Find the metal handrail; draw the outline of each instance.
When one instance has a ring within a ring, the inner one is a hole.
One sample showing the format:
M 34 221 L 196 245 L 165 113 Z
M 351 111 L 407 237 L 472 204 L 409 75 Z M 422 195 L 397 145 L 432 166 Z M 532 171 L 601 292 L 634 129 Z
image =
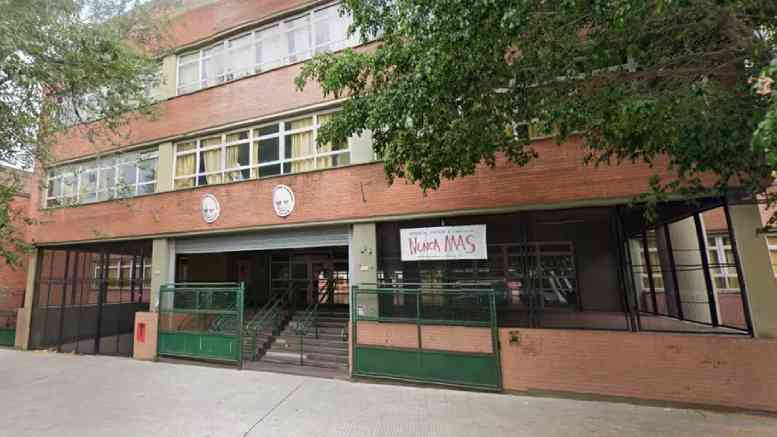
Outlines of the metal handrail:
M 291 296 L 294 290 L 292 286 L 289 289 L 279 292 L 264 305 L 252 318 L 245 326 L 245 330 L 252 338 L 252 361 L 255 361 L 257 357 L 257 342 L 259 333 L 265 329 L 268 323 L 272 322 L 273 330 L 273 334 L 277 334 L 280 328 L 281 308 Z
M 296 332 L 299 337 L 300 366 L 304 366 L 304 338 L 309 331 L 311 324 L 315 329 L 315 337 L 319 339 L 318 322 L 318 312 L 319 306 L 330 294 L 330 288 L 333 288 L 335 283 L 333 279 L 327 279 L 327 292 L 323 294 L 305 309 L 304 315 L 302 319 L 295 328 Z

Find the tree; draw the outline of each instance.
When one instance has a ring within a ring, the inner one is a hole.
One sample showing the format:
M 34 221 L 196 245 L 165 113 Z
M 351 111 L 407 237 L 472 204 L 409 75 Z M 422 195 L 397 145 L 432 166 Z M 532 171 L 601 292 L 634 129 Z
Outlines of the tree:
M 62 129 L 76 129 L 93 139 L 107 137 L 133 118 L 154 115 L 146 90 L 158 81 L 158 62 L 155 57 L 164 45 L 160 14 L 136 0 L 0 0 L 0 161 L 24 168 L 31 168 L 34 162 L 46 164 L 50 145 Z M 0 231 L 0 257 L 13 266 L 18 259 L 15 249 L 21 244 L 16 227 L 18 212 L 9 211 L 16 185 L 2 179 L 0 183 Z
M 772 36 L 777 26 L 777 4 L 772 0 L 452 0 L 422 2 L 411 0 L 344 0 L 344 11 L 354 16 L 353 32 L 382 35 L 374 49 L 319 56 L 304 67 L 296 82 L 301 89 L 310 80 L 319 81 L 325 94 L 350 95 L 342 110 L 320 133 L 325 141 L 340 141 L 365 129 L 374 131 L 374 146 L 390 181 L 402 176 L 426 189 L 436 189 L 442 180 L 472 174 L 481 162 L 492 166 L 500 153 L 520 167 L 538 158 L 529 141 L 526 126 L 555 134 L 559 143 L 574 135 L 582 137 L 589 165 L 605 165 L 637 160 L 652 164 L 661 156 L 668 157 L 674 178 L 653 177 L 643 200 L 655 202 L 675 193 L 690 195 L 719 195 L 733 185 L 742 186 L 752 195 L 763 195 L 777 166 L 777 105 L 771 95 L 760 91 L 777 68 L 767 69 L 775 54 Z

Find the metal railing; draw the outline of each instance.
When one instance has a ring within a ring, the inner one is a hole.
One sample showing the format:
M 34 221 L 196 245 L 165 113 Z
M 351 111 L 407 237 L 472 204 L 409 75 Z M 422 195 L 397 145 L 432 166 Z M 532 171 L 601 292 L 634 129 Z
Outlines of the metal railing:
M 257 356 L 257 343 L 259 334 L 263 332 L 269 325 L 272 326 L 272 335 L 278 335 L 282 322 L 284 305 L 288 303 L 292 298 L 294 290 L 292 287 L 273 296 L 253 317 L 246 325 L 244 331 L 245 335 L 250 336 L 252 343 L 251 360 L 256 362 Z
M 304 366 L 304 337 L 313 329 L 315 333 L 315 338 L 318 339 L 319 337 L 318 314 L 320 305 L 325 302 L 327 298 L 334 295 L 336 284 L 336 280 L 332 278 L 327 279 L 325 294 L 320 292 L 315 302 L 308 305 L 303 313 L 303 317 L 297 324 L 295 329 L 299 339 L 299 344 L 300 366 Z
M 433 383 L 497 391 L 502 389 L 496 305 L 497 292 L 485 284 L 381 284 L 354 284 L 351 293 L 351 319 L 352 375 Z M 470 329 L 490 344 L 478 352 L 436 335 L 432 337 L 427 336 L 429 327 L 437 327 L 448 335 L 454 335 L 462 329 Z M 363 341 L 358 335 L 359 327 L 363 322 L 386 333 L 400 332 L 403 341 L 394 344 Z M 415 327 L 415 345 L 407 335 L 408 327 Z M 429 338 L 437 338 L 429 344 Z
M 158 355 L 234 362 L 238 367 L 242 367 L 242 352 L 244 283 L 175 283 L 162 285 L 160 289 L 159 314 L 159 325 L 157 347 Z

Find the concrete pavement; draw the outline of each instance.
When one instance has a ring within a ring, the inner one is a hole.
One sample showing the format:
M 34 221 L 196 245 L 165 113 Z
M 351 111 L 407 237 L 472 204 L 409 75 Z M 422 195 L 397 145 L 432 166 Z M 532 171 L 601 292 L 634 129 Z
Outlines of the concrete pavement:
M 0 349 L 0 436 L 75 436 L 79 437 L 150 436 L 234 437 L 247 436 L 363 437 L 378 436 L 439 436 L 443 437 L 508 436 L 777 436 L 777 417 L 553 398 L 544 398 L 362 383 L 259 372 L 175 364 L 142 362 L 121 358 L 70 355 Z

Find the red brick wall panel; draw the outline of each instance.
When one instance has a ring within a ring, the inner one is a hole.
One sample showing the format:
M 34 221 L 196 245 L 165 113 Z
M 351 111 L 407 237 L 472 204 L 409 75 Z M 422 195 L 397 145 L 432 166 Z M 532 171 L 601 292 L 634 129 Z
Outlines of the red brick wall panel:
M 491 329 L 487 328 L 430 325 L 428 326 L 422 326 L 421 332 L 423 348 L 428 349 L 461 352 L 486 353 L 492 353 Z
M 20 263 L 15 269 L 6 264 L 4 260 L 0 260 L 0 310 L 14 309 L 23 306 L 24 295 L 26 284 L 27 257 L 26 254 L 21 254 Z M 29 198 L 24 196 L 18 196 L 11 202 L 11 208 L 21 211 L 25 218 L 29 208 Z M 19 232 L 19 237 L 27 241 L 28 226 L 20 220 L 15 223 Z
M 444 182 L 441 187 L 425 196 L 418 186 L 396 181 L 391 187 L 387 184 L 382 165 L 378 163 L 163 193 L 130 199 L 65 208 L 33 211 L 38 223 L 32 227 L 32 236 L 37 243 L 71 242 L 124 237 L 140 237 L 197 231 L 236 230 L 248 227 L 368 219 L 384 216 L 498 208 L 631 197 L 646 190 L 648 178 L 655 170 L 638 164 L 594 168 L 581 165 L 583 150 L 574 143 L 558 146 L 552 141 L 535 144 L 542 158 L 522 169 L 500 159 L 495 169 L 483 167 L 473 176 Z M 271 202 L 272 188 L 277 184 L 286 184 L 295 191 L 296 209 L 287 219 L 275 215 Z M 207 224 L 201 219 L 201 197 L 207 193 L 215 194 L 221 204 L 221 216 L 214 224 Z M 39 205 L 39 190 L 33 190 L 33 204 Z
M 777 367 L 773 364 L 777 358 L 777 341 L 720 336 L 564 330 L 537 330 L 501 328 L 500 332 L 502 371 L 505 389 L 518 391 L 541 390 L 628 397 L 642 399 L 713 405 L 772 411 L 777 411 Z M 510 331 L 518 331 L 519 344 L 510 344 Z
M 418 348 L 418 338 L 416 325 L 392 323 L 385 323 L 362 321 L 357 322 L 357 342 L 361 345 L 384 346 L 414 348 Z
M 154 118 L 135 118 L 127 126 L 119 128 L 117 136 L 108 136 L 104 133 L 92 142 L 85 134 L 87 127 L 76 127 L 62 133 L 52 147 L 52 160 L 59 161 L 80 158 L 115 149 L 119 147 L 155 141 L 173 136 L 186 134 L 194 131 L 252 119 L 297 108 L 301 108 L 325 101 L 317 83 L 311 83 L 302 91 L 298 91 L 293 81 L 299 73 L 302 64 L 296 64 L 264 73 L 161 102 L 157 105 L 158 111 Z
M 247 23 L 310 3 L 310 0 L 224 0 L 190 10 L 171 19 L 168 38 L 171 46 L 176 47 L 191 44 L 210 37 L 213 35 Z

